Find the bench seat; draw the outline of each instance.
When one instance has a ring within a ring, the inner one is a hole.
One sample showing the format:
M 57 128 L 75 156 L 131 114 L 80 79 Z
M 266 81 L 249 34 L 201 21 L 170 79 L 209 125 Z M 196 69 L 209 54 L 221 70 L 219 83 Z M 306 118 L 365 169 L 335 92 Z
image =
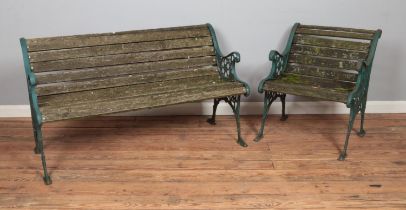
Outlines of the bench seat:
M 69 93 L 61 95 L 47 95 L 39 98 L 39 105 L 42 115 L 43 122 L 48 122 L 52 121 L 113 113 L 143 109 L 203 100 L 214 98 L 212 97 L 220 98 L 232 95 L 238 95 L 245 94 L 245 90 L 244 85 L 238 82 L 221 80 L 215 68 L 210 68 L 210 74 L 203 77 L 199 71 L 189 70 L 194 72 L 190 77 L 173 80 L 158 80 L 152 83 L 146 83 L 108 88 Z

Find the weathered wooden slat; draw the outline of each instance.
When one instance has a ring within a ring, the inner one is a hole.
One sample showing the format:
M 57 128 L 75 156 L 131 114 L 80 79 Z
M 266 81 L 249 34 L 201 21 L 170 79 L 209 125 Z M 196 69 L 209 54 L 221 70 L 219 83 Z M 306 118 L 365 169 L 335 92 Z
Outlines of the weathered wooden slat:
M 139 84 L 144 83 L 178 79 L 183 78 L 190 78 L 194 77 L 214 75 L 218 75 L 217 67 L 213 66 L 198 68 L 190 69 L 178 69 L 169 71 L 165 71 L 153 72 L 146 74 L 131 75 L 127 75 L 120 77 L 104 78 L 96 80 L 89 80 L 73 82 L 66 82 L 53 85 L 43 85 L 37 86 L 36 91 L 39 96 L 72 92 L 87 90 L 93 90 L 103 88 L 122 86 L 134 84 Z
M 164 93 L 170 91 L 176 91 L 198 87 L 204 87 L 216 85 L 226 83 L 217 75 L 211 75 L 200 77 L 188 78 L 150 83 L 139 84 L 124 86 L 77 92 L 53 95 L 40 96 L 38 99 L 40 107 L 53 106 L 66 106 L 69 104 L 86 103 L 107 100 L 112 100 L 120 98 L 134 97 L 142 95 L 155 95 L 160 93 Z
M 198 37 L 194 38 L 178 39 L 168 40 L 164 40 L 148 42 L 127 43 L 119 44 L 97 46 L 78 48 L 65 49 L 57 50 L 53 50 L 33 52 L 29 53 L 31 63 L 32 62 L 49 61 L 67 59 L 86 57 L 90 57 L 106 55 L 121 54 L 141 52 L 150 51 L 154 51 L 186 48 L 204 46 L 211 46 L 212 42 L 211 37 Z
M 354 50 L 368 52 L 369 46 L 371 44 L 364 42 L 359 42 L 344 40 L 333 39 L 323 38 L 318 37 L 309 35 L 295 35 L 294 42 L 296 44 L 307 45 L 324 47 L 335 48 L 345 49 L 350 50 Z
M 70 59 L 55 61 L 51 61 L 32 63 L 32 70 L 35 72 L 44 72 L 60 70 L 64 70 L 85 68 L 128 64 L 144 62 L 158 61 L 189 58 L 197 57 L 210 56 L 214 55 L 214 48 L 206 46 L 206 47 L 191 48 L 171 50 L 161 51 L 144 52 L 136 53 L 113 55 L 101 56 L 85 58 Z
M 339 102 L 346 103 L 348 95 L 348 93 L 343 91 L 335 91 L 334 89 L 330 89 L 310 86 L 301 84 L 292 84 L 281 82 L 277 80 L 273 80 L 265 82 L 264 86 L 264 90 L 273 91 L 289 94 L 296 95 L 311 97 L 322 99 Z
M 298 74 L 288 73 L 284 73 L 281 77 L 276 80 L 272 80 L 276 82 L 281 82 L 289 84 L 300 84 L 313 87 L 314 88 L 321 88 L 334 89 L 338 91 L 342 91 L 346 92 L 350 91 L 354 88 L 355 84 L 356 83 L 344 81 L 331 80 L 323 78 L 317 77 L 307 76 Z
M 358 76 L 357 72 L 353 71 L 344 70 L 338 69 L 326 68 L 313 66 L 301 65 L 291 63 L 287 65 L 287 67 L 286 72 L 291 73 L 305 75 L 309 76 L 318 77 L 335 80 L 339 80 L 346 81 L 355 82 Z
M 53 109 L 43 109 L 42 112 L 43 121 L 46 122 L 67 119 L 106 114 L 127 111 L 171 105 L 182 103 L 197 101 L 213 98 L 217 98 L 226 96 L 243 94 L 245 91 L 243 86 L 238 83 L 234 83 L 237 87 L 220 89 L 215 86 L 185 90 L 155 95 L 150 95 L 138 97 L 136 99 L 132 98 L 113 101 L 109 101 L 99 102 L 97 105 L 88 103 L 76 106 L 65 107 Z
M 307 25 L 299 25 L 298 29 L 302 28 L 311 29 L 328 30 L 337 31 L 349 32 L 360 33 L 373 34 L 377 31 L 373 30 L 359 29 L 352 28 L 338 27 L 325 26 Z
M 335 59 L 305 55 L 297 54 L 290 54 L 288 63 L 295 63 L 309 65 L 323 67 L 334 68 L 339 69 L 358 70 L 358 61 L 348 60 Z
M 145 30 L 128 31 L 116 33 L 91 34 L 85 35 L 64 36 L 44 38 L 28 39 L 27 41 L 29 52 L 57 49 L 62 49 L 93 46 L 124 43 L 152 41 L 196 37 L 200 37 L 211 36 L 207 26 L 208 25 L 198 25 L 196 26 L 190 26 L 182 27 L 168 28 Z
M 350 32 L 342 31 L 318 29 L 306 28 L 298 28 L 296 31 L 297 34 L 302 34 L 311 35 L 322 36 L 337 37 L 346 38 L 357 39 L 372 40 L 373 38 L 373 33 L 364 33 Z
M 182 59 L 162 61 L 152 62 L 140 63 L 125 65 L 111 66 L 91 68 L 76 70 L 57 71 L 53 72 L 37 73 L 36 75 L 38 84 L 56 83 L 60 82 L 69 81 L 99 78 L 132 74 L 147 73 L 153 71 L 180 69 L 199 67 L 216 65 L 216 60 L 214 56 L 204 56 L 206 57 L 201 57 L 186 59 Z
M 329 57 L 341 59 L 359 60 L 363 60 L 367 58 L 368 53 L 366 52 L 349 50 L 333 48 L 322 47 L 305 45 L 301 45 L 293 44 L 291 50 L 292 53 L 309 55 L 314 56 Z

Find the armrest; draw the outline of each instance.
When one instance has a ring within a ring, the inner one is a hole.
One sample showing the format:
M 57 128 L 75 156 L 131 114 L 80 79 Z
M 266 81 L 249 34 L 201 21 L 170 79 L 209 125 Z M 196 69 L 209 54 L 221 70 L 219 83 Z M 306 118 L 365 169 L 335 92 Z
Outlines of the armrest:
M 237 81 L 243 83 L 246 90 L 245 96 L 248 96 L 250 93 L 250 88 L 248 84 L 240 79 L 237 75 L 235 68 L 235 64 L 239 62 L 240 62 L 240 54 L 237 52 L 231 52 L 230 54 L 221 57 L 219 68 L 219 72 L 222 78 L 228 80 Z
M 272 63 L 272 66 L 270 72 L 267 77 L 260 82 L 258 87 L 258 91 L 259 93 L 263 93 L 263 86 L 266 81 L 269 80 L 277 78 L 285 69 L 285 56 L 275 50 L 272 50 L 269 55 L 269 59 Z
M 350 108 L 355 105 L 359 105 L 359 104 L 367 95 L 368 90 L 371 66 L 368 61 L 364 61 L 360 60 L 358 64 L 359 68 L 358 66 L 359 71 L 355 87 L 353 91 L 348 95 L 347 104 L 345 105 L 349 108 Z

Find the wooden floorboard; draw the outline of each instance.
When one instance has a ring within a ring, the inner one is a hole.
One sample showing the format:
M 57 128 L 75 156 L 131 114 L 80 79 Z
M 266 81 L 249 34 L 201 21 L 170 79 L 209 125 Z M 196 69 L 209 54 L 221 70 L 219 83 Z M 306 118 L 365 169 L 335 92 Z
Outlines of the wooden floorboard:
M 355 128 L 350 140 L 349 153 L 347 161 L 337 161 L 338 154 L 342 147 L 347 123 L 347 115 L 291 115 L 286 122 L 279 121 L 279 116 L 273 115 L 268 118 L 264 138 L 258 143 L 253 142 L 260 122 L 260 116 L 242 116 L 242 134 L 249 146 L 245 149 L 236 144 L 235 119 L 231 116 L 218 116 L 217 126 L 206 124 L 205 116 L 144 117 L 99 117 L 57 122 L 45 124 L 43 129 L 47 162 L 54 183 L 49 186 L 43 184 L 40 157 L 32 152 L 34 145 L 31 121 L 27 118 L 0 118 L 0 209 L 282 209 L 406 209 L 406 114 L 368 114 L 365 123 L 367 135 L 362 138 L 355 135 Z M 360 124 L 356 120 L 355 127 Z

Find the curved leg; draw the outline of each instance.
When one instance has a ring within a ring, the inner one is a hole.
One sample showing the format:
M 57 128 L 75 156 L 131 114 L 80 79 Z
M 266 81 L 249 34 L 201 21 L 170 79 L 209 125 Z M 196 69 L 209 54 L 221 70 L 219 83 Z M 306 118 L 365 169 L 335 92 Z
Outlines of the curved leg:
M 215 120 L 217 107 L 219 103 L 222 100 L 220 99 L 214 99 L 213 110 L 212 117 L 208 119 L 207 120 L 208 123 L 212 125 L 215 125 L 216 124 Z
M 279 93 L 270 91 L 265 91 L 264 102 L 264 108 L 262 117 L 261 126 L 259 131 L 254 141 L 259 142 L 263 137 L 263 132 L 270 107 L 273 102 L 279 97 L 281 97 L 281 101 L 284 94 L 286 97 L 286 94 Z M 283 116 L 284 114 L 284 104 L 283 106 Z
M 282 115 L 280 119 L 282 121 L 286 121 L 288 117 L 288 115 L 286 115 L 285 110 L 285 102 L 286 94 L 281 94 L 280 97 L 280 99 L 282 103 Z
M 231 107 L 235 116 L 237 128 L 237 132 L 238 134 L 237 139 L 237 143 L 244 147 L 246 147 L 248 146 L 243 139 L 241 135 L 240 124 L 240 96 L 231 96 L 223 99 L 231 106 Z
M 357 135 L 361 137 L 365 136 L 366 133 L 364 129 L 364 120 L 365 116 L 366 102 L 366 98 L 362 103 L 361 114 L 360 112 L 361 116 L 361 118 L 360 129 L 358 133 L 357 131 Z
M 255 142 L 259 142 L 263 137 L 263 132 L 268 114 L 270 107 L 273 101 L 270 100 L 269 95 L 271 95 L 266 93 L 268 92 L 265 92 L 264 99 L 264 106 L 262 115 L 261 126 L 259 131 L 255 139 L 254 140 Z
M 37 147 L 39 151 L 41 154 L 41 159 L 43 168 L 44 176 L 43 174 L 43 179 L 46 185 L 48 185 L 52 184 L 52 182 L 51 178 L 48 173 L 47 169 L 45 156 L 43 144 L 42 137 L 42 133 L 41 128 L 42 127 L 38 126 L 36 127 L 36 131 L 38 143 Z
M 347 151 L 349 140 L 350 135 L 352 130 L 355 118 L 358 111 L 355 107 L 352 107 L 350 111 L 350 116 L 347 131 L 346 137 L 343 150 L 341 152 L 339 156 L 338 160 L 342 161 L 345 160 L 345 159 L 347 155 Z

